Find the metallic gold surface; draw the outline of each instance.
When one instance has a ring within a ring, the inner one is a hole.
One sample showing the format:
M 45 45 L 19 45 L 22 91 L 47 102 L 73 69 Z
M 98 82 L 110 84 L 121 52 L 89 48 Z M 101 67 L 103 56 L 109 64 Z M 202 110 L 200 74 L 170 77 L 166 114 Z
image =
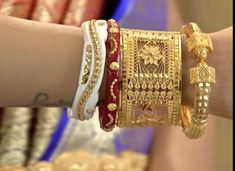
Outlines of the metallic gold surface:
M 96 21 L 95 20 L 91 20 L 89 26 L 91 37 L 94 49 L 94 58 L 95 56 L 94 67 L 95 67 L 90 80 L 85 90 L 81 96 L 80 100 L 78 103 L 77 111 L 78 115 L 78 117 L 80 120 L 84 120 L 84 106 L 92 91 L 96 83 L 101 71 L 101 54 L 99 44 L 97 37 L 97 34 L 95 24 Z
M 106 126 L 108 126 L 113 123 L 114 119 L 112 115 L 110 114 L 108 114 L 108 116 L 110 120 L 111 121 L 107 123 Z
M 86 84 L 86 83 L 88 80 L 90 73 L 92 58 L 92 47 L 91 45 L 87 45 L 86 50 L 86 56 L 85 65 L 82 77 L 82 82 L 80 83 L 85 84 Z
M 193 54 L 191 55 L 196 55 L 198 50 L 201 50 L 199 49 L 203 48 L 207 49 L 209 53 L 212 53 L 213 49 L 213 47 L 211 39 L 209 35 L 201 32 L 200 28 L 199 27 L 196 23 L 189 23 L 182 27 L 182 32 L 186 35 L 187 39 L 187 45 L 189 53 Z
M 117 109 L 117 105 L 114 103 L 109 103 L 107 107 L 109 111 L 113 111 Z
M 197 138 L 201 137 L 206 128 L 207 124 L 207 117 L 208 113 L 209 99 L 211 91 L 211 84 L 215 82 L 215 69 L 207 65 L 204 60 L 206 59 L 208 54 L 213 52 L 213 48 L 212 43 L 208 34 L 202 33 L 200 29 L 196 23 L 190 23 L 182 27 L 182 31 L 186 36 L 188 50 L 191 55 L 195 57 L 198 62 L 197 66 L 193 68 L 190 68 L 190 84 L 194 84 L 195 88 L 195 92 L 194 107 L 193 109 L 185 109 L 181 111 L 181 119 L 183 130 L 187 137 L 192 138 Z
M 114 70 L 118 70 L 119 68 L 119 63 L 117 62 L 112 62 L 110 65 L 110 69 Z
M 116 99 L 117 97 L 114 93 L 114 88 L 113 90 L 114 85 L 118 83 L 118 80 L 116 79 L 114 79 L 110 87 L 110 92 L 113 99 Z
M 87 109 L 87 113 L 93 114 L 95 111 L 92 109 Z
M 164 32 L 140 30 L 121 29 L 122 37 L 122 77 L 121 100 L 121 105 L 118 120 L 118 127 L 139 127 L 152 126 L 164 124 L 171 125 L 179 125 L 179 113 L 181 101 L 181 40 L 180 33 L 174 32 Z

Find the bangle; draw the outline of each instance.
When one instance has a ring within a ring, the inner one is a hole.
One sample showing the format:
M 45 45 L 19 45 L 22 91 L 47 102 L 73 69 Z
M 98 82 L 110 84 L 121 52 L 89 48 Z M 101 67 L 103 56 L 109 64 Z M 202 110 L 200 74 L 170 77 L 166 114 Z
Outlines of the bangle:
M 181 39 L 180 33 L 174 32 L 164 32 L 126 29 L 121 29 L 122 41 L 121 49 L 122 53 L 122 81 L 120 94 L 121 98 L 120 106 L 120 110 L 118 114 L 118 127 L 139 127 L 154 126 L 163 124 L 168 125 L 179 125 L 179 116 L 181 101 L 181 43 L 180 45 Z
M 111 131 L 115 126 L 117 111 L 119 103 L 119 88 L 118 84 L 119 80 L 119 59 L 120 37 L 120 29 L 116 21 L 111 19 L 107 21 L 108 29 L 108 37 L 106 43 L 106 68 L 105 72 L 106 74 L 105 97 L 102 103 L 99 107 L 99 115 L 100 127 L 105 130 L 107 131 Z
M 81 120 L 90 119 L 95 111 L 96 106 L 98 101 L 98 91 L 100 87 L 103 76 L 105 61 L 105 55 L 106 51 L 105 46 L 105 42 L 107 38 L 107 23 L 103 20 L 92 20 L 88 21 L 90 37 L 91 44 L 88 45 L 84 44 L 83 56 L 83 60 L 81 70 L 82 72 L 84 69 L 83 75 L 79 77 L 79 84 L 74 100 L 72 108 L 72 116 Z M 82 90 L 79 88 L 84 84 Z M 85 62 L 87 66 L 83 66 Z M 91 55 L 91 62 L 89 59 Z M 85 55 L 86 57 L 86 63 L 85 61 Z
M 190 68 L 190 84 L 194 84 L 195 88 L 194 108 L 192 109 L 187 106 L 181 106 L 181 119 L 183 130 L 187 137 L 192 138 L 196 138 L 200 137 L 203 133 L 207 125 L 207 121 L 208 109 L 209 99 L 211 91 L 211 83 L 215 83 L 215 69 L 209 66 L 205 63 L 206 57 L 207 59 L 208 54 L 212 53 L 213 49 L 212 43 L 210 38 L 208 34 L 202 33 L 200 29 L 196 23 L 190 23 L 182 27 L 182 31 L 186 36 L 188 50 L 191 55 L 195 57 L 198 62 L 197 66 L 193 68 Z
M 81 64 L 80 73 L 78 84 L 78 87 L 76 92 L 75 97 L 73 101 L 72 110 L 70 110 L 69 115 L 70 113 L 70 117 L 78 119 L 78 115 L 76 111 L 77 106 L 76 106 L 78 102 L 80 97 L 85 90 L 88 84 L 88 79 L 89 81 L 91 77 L 91 73 L 95 72 L 94 71 L 94 67 L 91 67 L 91 63 L 94 62 L 94 57 L 93 48 L 94 50 L 92 43 L 89 30 L 89 21 L 82 23 L 82 25 L 81 27 L 83 31 L 83 37 L 84 39 L 83 52 Z

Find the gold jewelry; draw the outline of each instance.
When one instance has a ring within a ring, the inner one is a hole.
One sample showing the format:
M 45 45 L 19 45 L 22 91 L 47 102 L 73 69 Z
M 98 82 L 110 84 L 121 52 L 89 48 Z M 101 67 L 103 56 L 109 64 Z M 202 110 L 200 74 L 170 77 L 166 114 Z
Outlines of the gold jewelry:
M 83 73 L 82 78 L 81 84 L 86 84 L 89 78 L 90 73 L 91 69 L 92 57 L 92 47 L 89 43 L 86 47 L 86 54 L 85 65 Z
M 211 89 L 211 83 L 215 83 L 215 68 L 208 66 L 205 62 L 205 60 L 210 52 L 211 54 L 213 50 L 212 42 L 208 34 L 201 33 L 200 29 L 196 23 L 190 23 L 182 27 L 182 32 L 186 35 L 187 43 L 188 50 L 191 55 L 195 57 L 198 62 L 197 66 L 193 68 L 190 68 L 190 84 L 195 84 L 195 90 L 194 109 L 189 109 L 191 108 L 182 105 L 181 112 L 181 119 L 183 130 L 187 137 L 192 138 L 196 138 L 200 137 L 203 133 L 207 125 L 208 106 Z
M 82 94 L 78 103 L 77 109 L 78 117 L 81 120 L 85 120 L 84 112 L 84 108 L 86 103 L 94 88 L 100 75 L 102 67 L 101 53 L 100 46 L 96 29 L 96 21 L 94 20 L 90 20 L 89 23 L 90 35 L 94 49 L 94 69 L 90 79 L 87 86 L 85 90 Z M 90 112 L 93 109 L 89 109 Z
M 121 45 L 122 57 L 122 72 L 121 101 L 120 109 L 117 123 L 119 127 L 139 127 L 152 126 L 164 124 L 171 125 L 179 125 L 179 113 L 181 101 L 181 38 L 180 33 L 174 32 L 164 32 L 126 29 L 121 29 L 122 39 Z

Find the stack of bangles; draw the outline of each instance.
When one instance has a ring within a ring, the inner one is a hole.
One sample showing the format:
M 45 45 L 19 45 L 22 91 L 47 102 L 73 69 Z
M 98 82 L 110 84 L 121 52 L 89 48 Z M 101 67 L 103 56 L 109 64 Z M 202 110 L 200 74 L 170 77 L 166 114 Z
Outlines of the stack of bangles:
M 72 107 L 69 112 L 70 116 L 83 121 L 92 118 L 97 105 L 99 104 L 99 115 L 100 127 L 106 131 L 112 131 L 115 126 L 123 128 L 126 127 L 143 127 L 163 125 L 181 126 L 187 137 L 192 138 L 199 138 L 203 133 L 207 124 L 208 106 L 211 89 L 211 83 L 215 83 L 215 69 L 209 66 L 205 62 L 206 58 L 213 50 L 212 42 L 208 34 L 202 33 L 198 25 L 194 23 L 190 23 L 184 26 L 181 32 L 172 32 L 137 30 L 120 28 L 118 24 L 115 20 L 111 19 L 107 21 L 103 20 L 93 20 L 84 22 L 82 25 L 84 36 L 84 42 L 81 69 L 77 89 Z M 181 104 L 182 92 L 182 67 L 181 44 L 181 37 L 186 37 L 187 45 L 189 53 L 196 59 L 197 63 L 196 67 L 190 69 L 190 84 L 195 85 L 195 99 L 193 108 Z M 105 92 L 104 98 L 98 102 L 101 87 L 101 83 Z

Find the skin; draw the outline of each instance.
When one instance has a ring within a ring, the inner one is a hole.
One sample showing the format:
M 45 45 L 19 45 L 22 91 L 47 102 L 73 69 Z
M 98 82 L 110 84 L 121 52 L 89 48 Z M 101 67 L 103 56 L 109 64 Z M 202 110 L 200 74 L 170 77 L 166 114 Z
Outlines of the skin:
M 212 84 L 212 91 L 210 99 L 210 109 L 209 113 L 211 114 L 228 118 L 232 119 L 232 27 L 210 34 L 213 43 L 214 51 L 208 58 L 206 62 L 209 66 L 213 66 L 216 70 L 216 84 Z M 189 68 L 196 66 L 196 60 L 193 59 L 193 57 L 189 56 L 187 50 L 185 43 L 184 42 L 183 49 L 183 54 L 187 54 L 187 57 L 183 57 L 183 69 L 186 71 L 183 71 L 183 97 L 182 99 L 184 104 L 187 104 L 192 106 L 194 98 L 194 86 L 189 84 Z
M 0 89 L 0 107 L 18 106 L 39 107 L 52 106 L 56 107 L 71 106 L 76 89 L 79 74 L 83 42 L 82 33 L 81 29 L 75 27 L 51 24 L 47 24 L 13 18 L 10 17 L 0 16 L 0 76 L 1 80 Z M 216 68 L 217 83 L 212 88 L 212 93 L 210 101 L 210 114 L 228 118 L 232 118 L 232 28 L 228 28 L 211 34 L 215 51 L 208 58 L 207 63 Z M 157 138 L 153 141 L 152 158 L 154 161 L 150 163 L 150 170 L 153 171 L 157 169 L 166 171 L 169 170 L 183 170 L 178 167 L 185 165 L 172 156 L 172 152 L 177 153 L 177 144 L 185 144 L 188 142 L 179 136 L 184 136 L 181 131 L 178 134 L 176 129 L 171 129 L 162 127 L 156 130 L 155 134 Z M 183 103 L 193 105 L 193 86 L 188 84 L 189 80 L 188 69 L 196 64 L 194 60 L 188 55 L 184 40 L 182 46 L 184 55 L 183 66 Z M 169 30 L 179 30 L 183 23 L 177 15 L 172 15 L 174 20 L 177 24 L 169 24 Z M 196 156 L 192 161 L 197 158 L 201 158 L 201 154 L 194 153 Z M 208 168 L 211 168 L 210 160 L 206 161 Z M 207 139 L 214 139 L 212 135 L 207 137 Z M 205 158 L 210 158 L 211 156 L 204 155 Z M 193 157 L 187 154 L 186 158 Z M 188 145 L 189 150 L 193 144 Z M 156 139 L 161 139 L 161 141 L 156 141 Z M 180 154 L 183 150 L 178 150 Z M 174 9 L 168 11 L 174 12 Z M 202 142 L 201 146 L 205 145 Z
M 148 167 L 148 171 L 157 171 L 161 170 L 168 171 L 184 171 L 188 170 L 193 171 L 204 170 L 209 171 L 232 170 L 232 144 L 230 143 L 231 139 L 231 133 L 232 121 L 221 117 L 232 119 L 232 37 L 233 27 L 209 34 L 211 35 L 214 48 L 214 52 L 210 55 L 206 61 L 209 65 L 216 68 L 216 84 L 212 85 L 212 91 L 210 101 L 210 109 L 208 118 L 209 122 L 208 126 L 203 136 L 196 140 L 188 139 L 182 132 L 182 128 L 168 127 L 163 126 L 155 128 L 154 137 L 150 152 L 150 158 Z M 194 87 L 189 84 L 189 68 L 196 66 L 196 61 L 188 53 L 185 44 L 185 40 L 184 38 L 182 43 L 183 59 L 183 96 L 182 101 L 183 103 L 191 106 L 193 105 L 194 91 Z M 177 9 L 178 1 L 172 0 L 168 0 L 168 30 L 180 30 L 183 24 L 185 24 L 183 19 L 184 15 L 180 15 L 179 7 Z M 189 8 L 195 12 L 191 12 L 195 18 L 201 19 L 202 14 L 197 11 L 198 8 L 193 9 Z M 198 1 L 192 2 L 191 3 L 196 5 L 201 4 Z M 201 1 L 202 5 L 207 2 Z
M 68 26 L 52 24 L 48 24 L 32 21 L 19 19 L 5 16 L 0 16 L 0 49 L 1 53 L 0 58 L 1 67 L 0 72 L 1 83 L 0 88 L 0 107 L 21 106 L 32 106 L 36 107 L 43 106 L 70 106 L 72 102 L 76 90 L 80 67 L 82 53 L 83 39 L 82 31 L 80 28 Z
M 49 24 L 3 16 L 0 16 L 0 76 L 1 80 L 0 91 L 0 106 L 5 107 L 16 106 L 33 107 L 50 106 L 54 107 L 71 106 L 76 89 L 80 70 L 83 42 L 82 30 L 76 27 L 52 24 Z M 232 39 L 232 27 L 218 32 L 210 34 L 214 45 L 215 52 L 209 56 L 207 63 L 216 68 L 217 84 L 213 85 L 210 106 L 211 114 L 223 117 L 232 118 Z M 185 56 L 183 59 L 183 103 L 188 104 L 193 104 L 193 86 L 189 85 L 189 80 L 188 68 L 196 65 L 195 61 L 188 56 L 187 49 L 183 38 L 183 53 Z M 223 90 L 223 96 L 221 96 L 221 90 Z

